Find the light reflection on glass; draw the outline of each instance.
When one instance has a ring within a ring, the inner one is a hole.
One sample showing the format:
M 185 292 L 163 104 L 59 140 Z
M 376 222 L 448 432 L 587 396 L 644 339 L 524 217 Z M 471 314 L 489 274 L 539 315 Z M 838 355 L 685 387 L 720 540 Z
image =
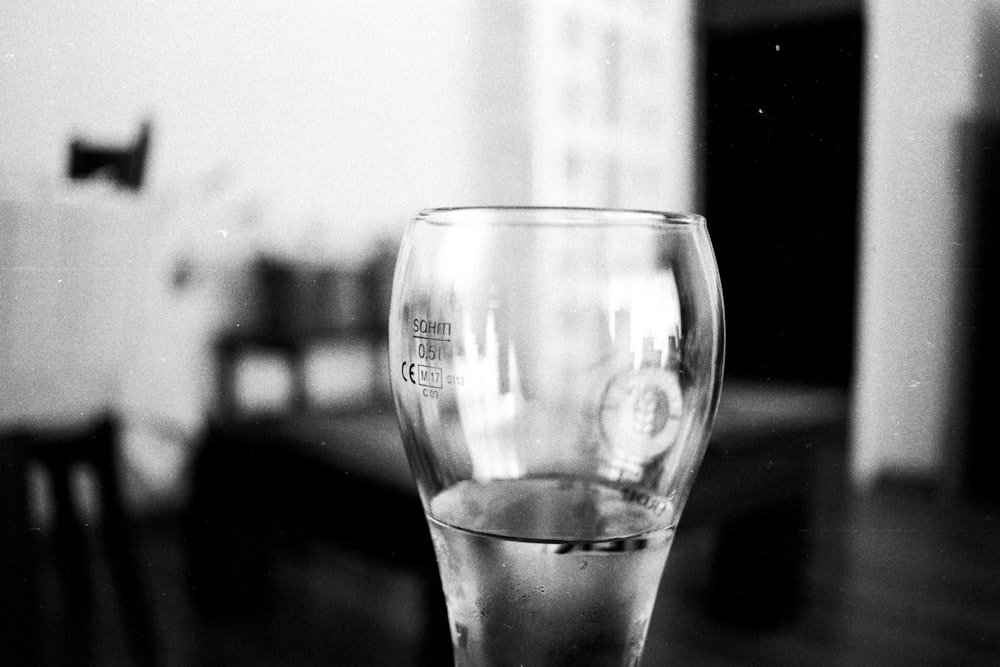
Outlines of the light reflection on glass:
M 608 312 L 615 315 L 609 318 L 609 333 L 617 349 L 627 349 L 632 356 L 632 366 L 637 369 L 645 365 L 667 366 L 671 349 L 676 349 L 680 339 L 681 325 L 680 304 L 678 290 L 673 272 L 667 269 L 650 282 L 645 276 L 629 276 L 611 281 L 608 290 Z M 628 336 L 627 347 L 618 339 L 624 335 Z M 658 308 L 649 308 L 649 304 L 660 304 Z
M 479 442 L 483 445 L 472 452 L 472 465 L 476 479 L 490 479 L 514 477 L 522 473 L 522 466 L 517 456 L 517 435 L 514 430 L 515 417 L 526 409 L 517 362 L 517 352 L 511 339 L 501 340 L 496 328 L 496 304 L 486 314 L 486 327 L 481 351 L 468 312 L 463 319 L 461 334 L 464 352 L 455 362 L 456 375 L 464 377 L 465 386 L 471 390 L 459 394 L 457 402 L 459 412 L 463 415 L 462 428 L 463 436 L 467 442 Z

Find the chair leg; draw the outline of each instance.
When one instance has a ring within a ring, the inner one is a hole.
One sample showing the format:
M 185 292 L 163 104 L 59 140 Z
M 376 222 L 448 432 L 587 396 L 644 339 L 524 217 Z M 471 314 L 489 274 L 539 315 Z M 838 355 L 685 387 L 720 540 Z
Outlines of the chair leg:
M 28 542 L 26 464 L 22 448 L 18 442 L 0 441 L 0 645 L 10 664 L 29 665 L 39 664 L 37 633 L 37 607 L 34 603 L 36 586 L 35 574 L 31 561 Z
M 117 596 L 130 649 L 137 663 L 143 665 L 153 665 L 157 662 L 158 648 L 150 600 L 146 593 L 148 588 L 141 574 L 136 546 L 132 539 L 131 523 L 124 507 L 124 500 L 120 491 L 111 439 L 106 448 L 95 457 L 95 469 L 100 491 L 101 519 L 101 536 Z
M 93 647 L 88 639 L 92 634 L 94 592 L 92 584 L 93 571 L 82 520 L 77 511 L 70 478 L 71 468 L 68 463 L 61 461 L 48 466 L 51 481 L 55 513 L 53 531 L 56 566 L 66 604 L 69 638 L 68 655 L 72 655 L 80 664 L 92 664 Z

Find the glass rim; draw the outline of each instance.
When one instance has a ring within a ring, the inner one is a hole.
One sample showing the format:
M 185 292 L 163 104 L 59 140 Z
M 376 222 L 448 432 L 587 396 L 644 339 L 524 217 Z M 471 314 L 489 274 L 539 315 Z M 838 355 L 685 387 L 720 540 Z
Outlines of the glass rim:
M 613 227 L 618 226 L 687 227 L 706 227 L 706 218 L 697 214 L 636 209 L 544 206 L 471 206 L 458 207 L 428 208 L 420 211 L 412 221 L 445 226 L 471 226 L 480 225 L 503 226 L 548 226 L 552 227 L 595 226 Z

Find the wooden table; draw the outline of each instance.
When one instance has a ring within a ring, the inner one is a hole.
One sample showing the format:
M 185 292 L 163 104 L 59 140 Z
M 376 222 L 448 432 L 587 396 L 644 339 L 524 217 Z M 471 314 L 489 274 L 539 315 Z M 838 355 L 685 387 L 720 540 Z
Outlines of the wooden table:
M 246 419 L 210 425 L 194 473 L 192 569 L 209 604 L 245 605 L 253 588 L 246 583 L 266 581 L 269 560 L 281 540 L 329 539 L 372 559 L 416 569 L 426 576 L 431 601 L 427 617 L 429 626 L 446 622 L 429 535 L 391 406 L 375 406 L 360 413 L 337 415 L 308 415 L 285 419 Z M 795 611 L 804 562 L 803 536 L 809 513 L 810 462 L 817 443 L 845 438 L 847 403 L 845 391 L 732 384 L 725 389 L 712 440 L 681 521 L 681 531 L 709 523 L 719 527 L 711 591 L 721 611 L 734 620 L 780 620 Z M 428 636 L 448 636 L 446 630 L 428 627 Z M 447 645 L 428 649 L 448 651 Z

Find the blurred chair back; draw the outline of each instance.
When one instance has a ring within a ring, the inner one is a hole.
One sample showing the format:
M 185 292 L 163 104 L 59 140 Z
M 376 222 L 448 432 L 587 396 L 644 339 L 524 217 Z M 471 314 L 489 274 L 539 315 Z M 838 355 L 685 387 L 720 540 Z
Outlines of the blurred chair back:
M 262 256 L 253 266 L 250 278 L 256 298 L 252 319 L 220 334 L 215 344 L 218 384 L 218 409 L 223 416 L 258 411 L 281 413 L 351 410 L 388 400 L 385 362 L 386 331 L 394 254 L 380 251 L 359 267 L 319 266 Z M 254 364 L 261 370 L 261 379 L 255 379 Z

